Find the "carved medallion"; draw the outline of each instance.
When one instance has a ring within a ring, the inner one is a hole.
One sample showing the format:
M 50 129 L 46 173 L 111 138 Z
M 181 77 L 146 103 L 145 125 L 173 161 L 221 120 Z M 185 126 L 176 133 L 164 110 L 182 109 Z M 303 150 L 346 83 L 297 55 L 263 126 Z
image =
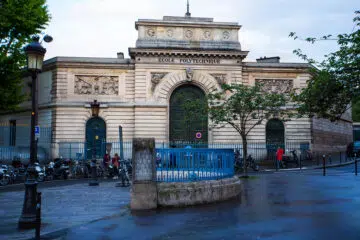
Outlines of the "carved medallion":
M 256 83 L 258 83 L 262 85 L 262 90 L 269 93 L 289 93 L 293 88 L 293 80 L 291 79 L 256 79 Z
M 191 39 L 193 37 L 193 33 L 192 30 L 186 30 L 185 35 L 186 38 Z
M 211 35 L 211 32 L 209 31 L 205 31 L 203 34 L 204 39 L 206 39 L 206 40 L 210 39 Z
M 224 84 L 226 84 L 226 74 L 209 74 L 215 78 L 220 86 Z
M 228 31 L 224 31 L 223 34 L 223 38 L 224 40 L 228 40 L 230 37 L 230 32 Z
M 155 37 L 156 33 L 155 29 L 153 28 L 149 28 L 147 31 L 147 35 L 152 38 Z
M 118 86 L 119 88 L 119 80 L 118 76 L 94 76 L 76 75 L 75 78 L 74 93 L 78 95 L 118 95 L 119 91 Z
M 168 37 L 172 38 L 174 34 L 174 33 L 173 29 L 168 29 L 167 32 L 166 32 Z
M 152 72 L 151 75 L 151 82 L 152 84 L 151 88 L 152 92 L 153 92 L 156 86 L 168 73 L 166 72 Z

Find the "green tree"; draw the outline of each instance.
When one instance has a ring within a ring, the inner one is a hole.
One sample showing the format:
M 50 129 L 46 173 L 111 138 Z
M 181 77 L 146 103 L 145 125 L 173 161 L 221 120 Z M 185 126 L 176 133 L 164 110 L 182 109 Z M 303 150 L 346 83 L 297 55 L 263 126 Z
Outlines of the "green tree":
M 0 3 L 0 111 L 13 110 L 17 108 L 18 104 L 25 100 L 25 96 L 22 91 L 23 85 L 23 81 L 22 80 L 23 74 L 21 69 L 25 66 L 26 58 L 25 54 L 23 50 L 24 45 L 28 43 L 33 35 L 38 34 L 44 29 L 50 18 L 46 4 L 46 0 L 2 0 Z
M 242 140 L 243 146 L 244 165 L 246 165 L 247 150 L 247 138 L 250 132 L 258 125 L 262 124 L 267 119 L 274 117 L 286 120 L 286 118 L 291 117 L 291 111 L 286 110 L 285 106 L 288 100 L 287 96 L 283 94 L 269 93 L 263 91 L 261 85 L 249 86 L 240 84 L 228 85 L 224 84 L 220 90 L 207 95 L 208 100 L 208 104 L 199 103 L 202 105 L 200 105 L 195 102 L 186 106 L 188 112 L 195 112 L 199 115 L 208 114 L 212 125 L 217 128 L 229 125 L 235 129 L 239 134 Z M 247 169 L 244 167 L 244 173 L 247 177 Z
M 293 51 L 294 53 L 314 66 L 314 68 L 310 70 L 312 77 L 308 83 L 308 86 L 298 94 L 294 94 L 294 99 L 298 104 L 298 111 L 302 114 L 307 114 L 311 116 L 316 116 L 329 119 L 333 121 L 340 119 L 343 114 L 351 107 L 351 102 L 356 103 L 360 95 L 360 11 L 356 11 L 354 20 L 354 30 L 350 33 L 339 34 L 336 38 L 329 35 L 318 38 L 310 37 L 302 40 L 315 44 L 317 41 L 328 40 L 338 41 L 339 50 L 325 56 L 324 61 L 318 62 L 310 58 L 299 49 Z M 302 39 L 293 32 L 289 36 L 295 39 Z M 359 109 L 356 106 L 354 110 Z

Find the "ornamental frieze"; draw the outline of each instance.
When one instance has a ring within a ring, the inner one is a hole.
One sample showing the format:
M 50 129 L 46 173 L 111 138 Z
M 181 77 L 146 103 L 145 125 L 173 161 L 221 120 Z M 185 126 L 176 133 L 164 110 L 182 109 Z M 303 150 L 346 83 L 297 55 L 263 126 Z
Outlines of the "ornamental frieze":
M 262 90 L 269 93 L 290 93 L 293 88 L 293 80 L 291 79 L 256 79 L 256 83 L 258 83 L 262 85 Z
M 152 82 L 151 91 L 153 92 L 156 86 L 168 73 L 166 72 L 151 72 L 151 84 Z
M 211 76 L 215 78 L 220 86 L 224 84 L 226 84 L 226 74 L 210 74 Z
M 74 94 L 81 95 L 118 95 L 119 91 L 119 80 L 118 76 L 93 76 L 79 75 L 75 75 L 75 77 Z

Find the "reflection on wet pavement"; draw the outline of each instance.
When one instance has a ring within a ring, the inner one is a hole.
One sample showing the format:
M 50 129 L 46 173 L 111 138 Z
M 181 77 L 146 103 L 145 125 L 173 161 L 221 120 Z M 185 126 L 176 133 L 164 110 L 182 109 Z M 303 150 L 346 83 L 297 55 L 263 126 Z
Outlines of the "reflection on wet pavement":
M 184 239 L 284 239 L 347 239 L 360 239 L 360 178 L 356 177 L 351 174 L 332 175 L 330 170 L 329 176 L 323 177 L 317 171 L 313 174 L 297 172 L 258 175 L 256 179 L 244 180 L 244 191 L 241 198 L 222 203 L 203 206 L 178 209 L 163 209 L 137 214 L 121 216 L 94 222 L 85 226 L 72 228 L 66 231 L 47 236 L 48 238 L 73 239 Z

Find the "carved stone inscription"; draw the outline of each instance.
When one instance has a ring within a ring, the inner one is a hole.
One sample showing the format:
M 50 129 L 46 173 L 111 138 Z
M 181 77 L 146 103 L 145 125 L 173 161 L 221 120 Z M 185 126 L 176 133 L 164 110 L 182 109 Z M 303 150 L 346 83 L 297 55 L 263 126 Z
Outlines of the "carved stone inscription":
M 161 57 L 157 59 L 161 63 L 170 63 L 189 64 L 219 64 L 221 63 L 220 59 L 214 58 L 181 58 L 165 57 Z
M 164 77 L 167 73 L 168 72 L 152 72 L 151 75 L 151 82 L 152 84 L 151 89 L 153 92 L 156 86 Z
M 293 80 L 291 79 L 256 79 L 256 83 L 258 83 L 262 85 L 262 90 L 266 92 L 273 93 L 289 93 L 293 88 Z
M 118 95 L 119 91 L 119 78 L 116 76 L 92 76 L 80 75 L 76 75 L 75 80 L 74 93 L 78 95 Z

